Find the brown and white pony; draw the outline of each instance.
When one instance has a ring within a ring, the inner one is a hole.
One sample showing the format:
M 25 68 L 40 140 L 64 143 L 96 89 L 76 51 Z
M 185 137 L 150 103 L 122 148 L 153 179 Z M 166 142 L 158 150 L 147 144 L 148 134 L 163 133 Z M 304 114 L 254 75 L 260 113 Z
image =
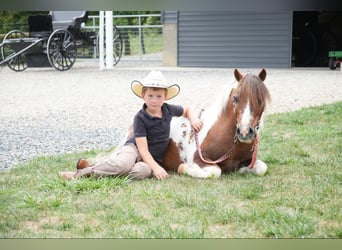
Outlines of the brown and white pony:
M 188 119 L 181 117 L 173 118 L 171 125 L 170 142 L 162 166 L 167 170 L 200 178 L 219 178 L 222 172 L 230 172 L 237 171 L 241 173 L 251 172 L 262 177 L 267 172 L 267 165 L 260 160 L 256 160 L 259 127 L 262 120 L 265 108 L 271 97 L 269 92 L 263 81 L 266 79 L 266 72 L 263 68 L 258 75 L 248 74 L 243 76 L 238 69 L 234 69 L 234 75 L 236 80 L 237 86 L 225 89 L 217 98 L 214 104 L 207 109 L 201 112 L 201 119 L 203 122 L 203 128 L 198 134 L 193 132 Z

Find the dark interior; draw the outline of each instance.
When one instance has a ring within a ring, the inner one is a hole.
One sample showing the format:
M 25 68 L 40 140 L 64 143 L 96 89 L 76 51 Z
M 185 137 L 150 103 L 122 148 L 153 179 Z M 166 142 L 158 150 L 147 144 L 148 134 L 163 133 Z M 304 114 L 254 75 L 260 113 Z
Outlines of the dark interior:
M 342 51 L 342 12 L 323 12 L 301 11 L 293 13 L 293 24 L 292 47 L 292 67 L 328 67 L 328 51 Z

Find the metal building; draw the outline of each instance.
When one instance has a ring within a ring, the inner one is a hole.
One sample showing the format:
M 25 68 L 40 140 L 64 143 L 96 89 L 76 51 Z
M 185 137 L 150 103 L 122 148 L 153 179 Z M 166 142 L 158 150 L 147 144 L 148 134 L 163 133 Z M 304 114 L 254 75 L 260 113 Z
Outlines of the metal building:
M 167 11 L 163 13 L 164 35 L 164 64 L 169 66 L 198 67 L 247 67 L 287 68 L 295 66 L 318 66 L 325 65 L 325 56 L 327 59 L 327 51 L 320 51 L 318 46 L 323 46 L 320 40 L 327 32 L 323 30 L 327 28 L 322 20 L 324 15 L 320 12 L 264 12 L 194 11 Z M 304 27 L 300 34 L 293 35 L 293 27 Z M 322 58 L 317 62 L 318 52 Z M 337 16 L 341 19 L 342 13 L 338 12 Z M 342 38 L 336 43 L 341 46 Z M 305 27 L 310 22 L 311 27 Z M 294 15 L 301 17 L 294 19 Z M 297 19 L 302 21 L 292 22 Z M 315 43 L 317 46 L 310 46 Z M 332 47 L 330 44 L 325 47 Z M 316 18 L 311 19 L 311 15 Z M 336 20 L 336 12 L 334 15 Z

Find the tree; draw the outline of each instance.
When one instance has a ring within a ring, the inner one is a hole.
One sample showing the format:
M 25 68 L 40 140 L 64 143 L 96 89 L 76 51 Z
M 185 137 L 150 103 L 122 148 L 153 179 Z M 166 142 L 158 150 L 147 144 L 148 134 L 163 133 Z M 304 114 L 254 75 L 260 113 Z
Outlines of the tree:
M 3 26 L 0 26 L 0 34 L 4 34 L 14 29 L 19 29 L 24 30 L 24 31 L 28 29 L 28 18 L 30 15 L 43 14 L 48 14 L 48 11 L 0 11 L 0 22 Z
M 131 54 L 130 43 L 130 34 L 132 35 L 133 32 L 137 32 L 137 30 L 124 28 L 120 30 L 120 33 L 123 40 L 124 46 L 124 55 L 129 55 Z M 128 18 L 122 17 L 124 18 L 120 18 L 116 19 L 115 25 L 120 25 L 124 26 L 133 25 L 139 25 L 138 21 L 139 22 L 138 18 Z M 158 14 L 161 12 L 157 11 L 114 11 L 114 15 L 129 15 L 148 14 Z M 161 21 L 159 17 L 142 17 L 141 20 L 141 24 L 155 24 Z M 141 41 L 143 53 L 145 53 L 144 39 L 144 35 L 142 32 L 141 37 Z

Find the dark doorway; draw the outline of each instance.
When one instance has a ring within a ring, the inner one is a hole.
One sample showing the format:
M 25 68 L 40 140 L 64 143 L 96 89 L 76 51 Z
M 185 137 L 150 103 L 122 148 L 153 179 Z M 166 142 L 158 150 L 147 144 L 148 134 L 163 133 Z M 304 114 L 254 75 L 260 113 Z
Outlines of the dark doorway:
M 292 46 L 292 67 L 328 67 L 328 51 L 342 51 L 342 12 L 320 12 L 302 11 L 293 13 L 293 23 Z

